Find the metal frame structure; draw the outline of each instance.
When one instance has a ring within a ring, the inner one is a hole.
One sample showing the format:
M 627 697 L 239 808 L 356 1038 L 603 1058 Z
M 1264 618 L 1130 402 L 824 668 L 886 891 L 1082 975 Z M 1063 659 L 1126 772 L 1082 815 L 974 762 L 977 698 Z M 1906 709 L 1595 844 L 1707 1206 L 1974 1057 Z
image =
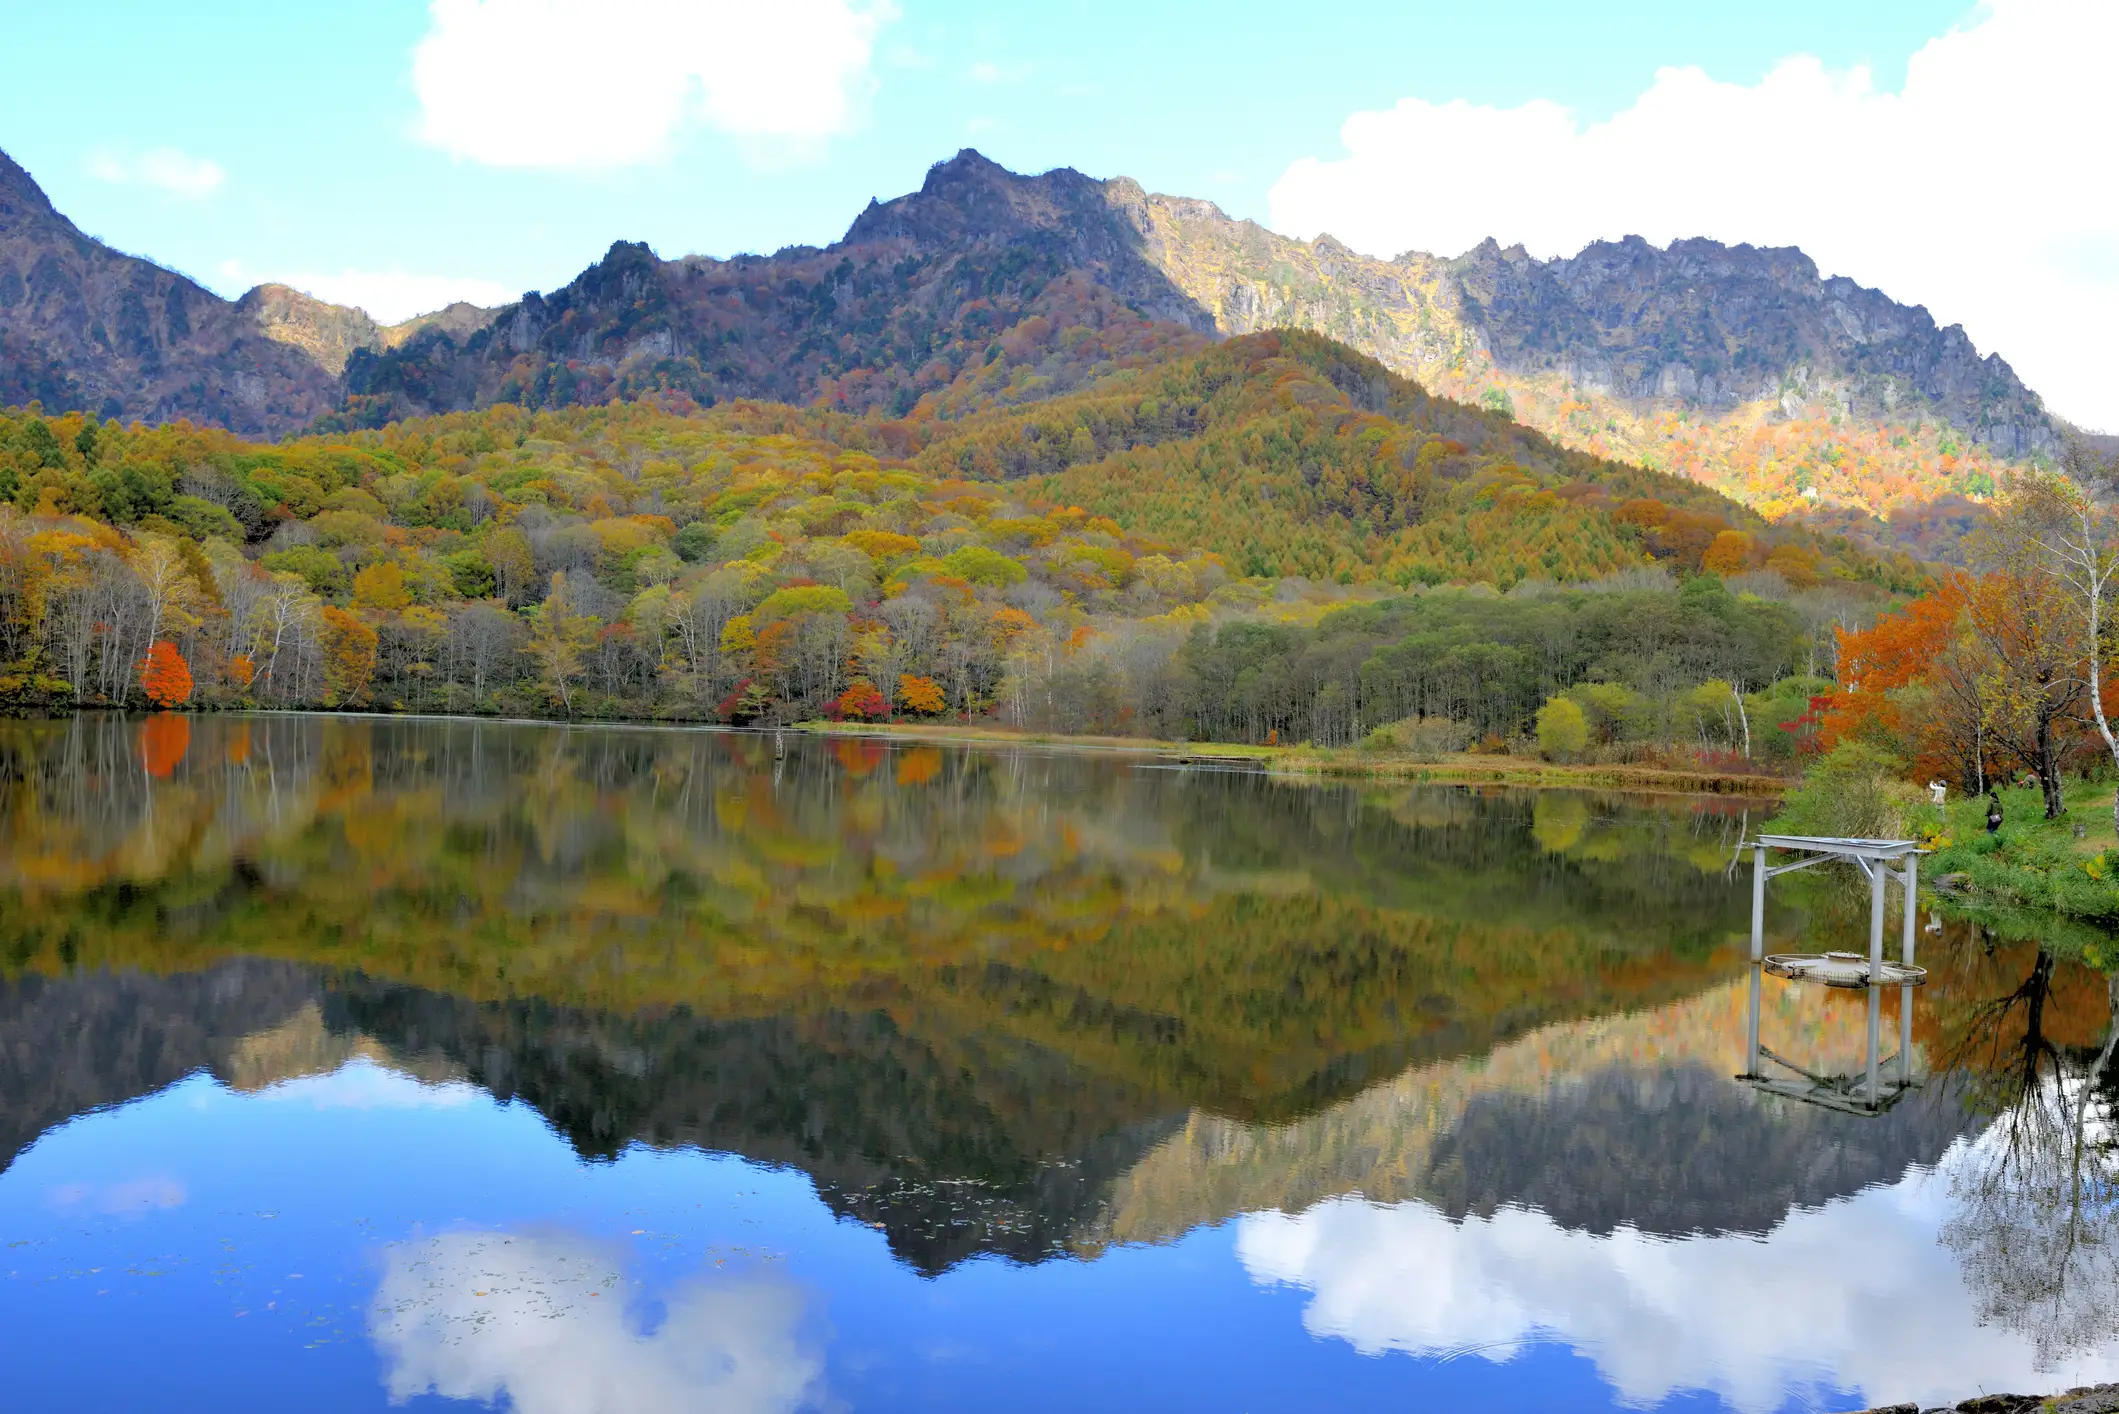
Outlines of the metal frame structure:
M 1868 1115 L 1880 1114 L 1911 1088 L 1911 991 L 1923 975 L 1914 965 L 1916 935 L 1917 859 L 1922 850 L 1914 841 L 1773 835 L 1761 835 L 1755 838 L 1746 1069 L 1739 1079 L 1758 1088 L 1846 1112 Z M 1766 884 L 1770 878 L 1836 860 L 1851 861 L 1867 875 L 1871 883 L 1870 940 L 1866 978 L 1868 1009 L 1864 1081 L 1858 1090 L 1851 1080 L 1816 1075 L 1771 1052 L 1761 1044 L 1762 977 L 1765 969 L 1764 918 Z M 1909 979 L 1900 981 L 1900 1032 L 1895 1077 L 1886 1096 L 1880 1055 L 1882 990 L 1892 976 Z M 1888 968 L 1883 956 L 1886 881 L 1895 876 L 1904 894 L 1900 968 Z M 1805 1083 L 1769 1078 L 1760 1071 L 1762 1057 L 1803 1077 Z M 1802 854 L 1795 862 L 1768 866 L 1768 849 Z

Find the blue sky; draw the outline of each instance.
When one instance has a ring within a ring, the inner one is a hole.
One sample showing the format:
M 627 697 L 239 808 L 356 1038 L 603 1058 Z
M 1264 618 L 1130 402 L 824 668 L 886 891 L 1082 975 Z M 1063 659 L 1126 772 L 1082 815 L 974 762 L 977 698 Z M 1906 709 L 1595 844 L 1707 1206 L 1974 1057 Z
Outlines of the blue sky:
M 0 142 L 85 230 L 232 293 L 274 277 L 399 318 L 453 293 L 487 299 L 563 283 L 616 238 L 644 239 L 665 255 L 730 253 L 833 240 L 868 199 L 913 189 L 929 164 L 969 145 L 1020 171 L 1064 165 L 1199 197 L 1301 236 L 1323 229 L 1382 255 L 1413 247 L 1451 255 L 1487 232 L 1555 256 L 1601 234 L 1803 243 L 1828 267 L 1920 302 L 2087 405 L 2111 372 L 2064 378 L 2053 334 L 2009 314 L 2024 288 L 1980 292 L 1963 269 L 2009 233 L 1997 220 L 1930 241 L 1907 231 L 1907 185 L 1939 216 L 1982 193 L 1978 151 L 1960 174 L 1923 168 L 1947 113 L 1974 110 L 2006 153 L 2068 119 L 2037 96 L 2066 80 L 2023 71 L 2026 52 L 2080 50 L 2105 73 L 2118 55 L 2104 0 L 1935 0 L 1589 4 L 1581 0 L 1317 5 L 1077 0 L 1009 7 L 926 0 L 393 0 L 152 4 L 140 0 L 0 1 L 9 57 L 0 91 Z M 2119 224 L 2104 198 L 2048 238 L 2053 277 L 2119 300 Z M 1918 105 L 1909 71 L 1933 74 Z

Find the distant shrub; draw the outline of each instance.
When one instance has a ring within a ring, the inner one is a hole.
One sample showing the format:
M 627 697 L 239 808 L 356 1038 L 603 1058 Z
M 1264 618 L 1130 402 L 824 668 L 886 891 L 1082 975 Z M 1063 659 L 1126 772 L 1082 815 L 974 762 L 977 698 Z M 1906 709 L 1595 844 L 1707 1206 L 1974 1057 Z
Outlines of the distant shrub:
M 967 545 L 954 550 L 943 559 L 942 563 L 948 572 L 974 584 L 982 584 L 997 588 L 1003 588 L 1022 583 L 1027 579 L 1027 571 L 1021 563 L 1005 555 L 982 546 Z
M 1436 756 L 1464 751 L 1476 738 L 1476 731 L 1472 724 L 1437 716 L 1424 718 L 1411 717 L 1378 726 L 1371 730 L 1362 742 L 1362 749 L 1379 752 L 1398 752 L 1421 756 Z
M 1538 712 L 1536 722 L 1536 736 L 1541 754 L 1551 760 L 1571 760 L 1579 756 L 1589 743 L 1588 722 L 1581 708 L 1565 697 L 1557 697 L 1548 701 Z
M 1777 832 L 1805 835 L 1862 838 L 1905 838 L 1920 804 L 1918 792 L 1902 780 L 1903 764 L 1893 755 L 1863 741 L 1844 742 L 1818 760 L 1795 791 L 1791 792 L 1770 827 Z

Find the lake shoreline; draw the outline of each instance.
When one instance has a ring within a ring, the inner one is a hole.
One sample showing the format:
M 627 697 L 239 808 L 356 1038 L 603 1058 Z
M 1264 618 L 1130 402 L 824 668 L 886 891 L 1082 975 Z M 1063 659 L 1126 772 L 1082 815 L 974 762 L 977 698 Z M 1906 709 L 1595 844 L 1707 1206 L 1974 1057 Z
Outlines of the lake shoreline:
M 563 717 L 346 708 L 283 708 L 234 706 L 180 709 L 170 715 L 201 717 L 222 715 L 323 716 L 377 720 L 446 720 L 493 724 L 628 729 L 656 728 L 746 734 L 792 731 L 820 737 L 880 739 L 966 746 L 1037 746 L 1151 756 L 1182 765 L 1238 766 L 1280 776 L 1357 781 L 1624 790 L 1650 793 L 1778 798 L 1797 782 L 1771 774 L 1699 771 L 1620 764 L 1566 764 L 1519 756 L 1490 756 L 1467 752 L 1422 756 L 1352 747 L 1275 746 L 1222 742 L 1183 742 L 1111 735 L 1022 732 L 988 723 L 803 721 L 782 726 L 738 725 L 692 718 Z M 88 706 L 70 712 L 29 715 L 17 720 L 59 720 L 78 715 L 153 716 L 134 709 Z
M 857 723 L 806 721 L 789 728 L 818 736 L 886 739 L 964 745 L 1039 745 L 1143 754 L 1187 764 L 1240 764 L 1276 775 L 1441 784 L 1485 784 L 1620 789 L 1667 793 L 1778 797 L 1793 784 L 1781 776 L 1695 771 L 1627 765 L 1573 765 L 1520 757 L 1455 753 L 1424 758 L 1352 748 L 1326 748 L 1211 742 L 1180 743 L 1148 738 L 1011 731 L 997 726 L 912 723 Z

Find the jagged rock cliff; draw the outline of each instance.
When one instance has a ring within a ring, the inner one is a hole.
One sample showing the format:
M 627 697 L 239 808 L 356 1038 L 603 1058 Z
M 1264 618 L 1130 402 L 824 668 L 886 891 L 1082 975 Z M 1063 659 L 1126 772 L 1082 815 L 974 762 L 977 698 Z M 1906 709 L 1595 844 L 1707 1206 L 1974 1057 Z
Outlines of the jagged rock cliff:
M 769 256 L 660 258 L 645 245 L 620 241 L 565 288 L 499 310 L 491 326 L 464 338 L 442 328 L 416 334 L 395 352 L 353 355 L 347 365 L 348 390 L 364 420 L 510 401 L 544 407 L 671 391 L 702 401 L 746 397 L 907 411 L 920 394 L 941 389 L 997 340 L 1030 327 L 1037 342 L 1069 327 L 1103 332 L 1107 338 L 1067 344 L 1042 392 L 1060 391 L 1105 368 L 1114 337 L 1142 346 L 1192 347 L 1183 336 L 1212 334 L 1214 322 L 1148 257 L 1138 229 L 1107 201 L 1105 185 L 1066 168 L 1025 178 L 969 150 L 932 168 L 919 192 L 869 206 L 834 246 L 788 248 Z
M 2058 430 L 2041 403 L 1997 354 L 1981 358 L 1960 326 L 1938 327 L 1929 313 L 1842 278 L 1825 279 L 1802 251 L 1685 239 L 1662 250 L 1637 237 L 1593 244 L 1573 257 L 1542 262 L 1491 239 L 1454 260 L 1411 252 L 1386 261 L 1358 254 L 1327 236 L 1304 243 L 1228 217 L 1209 202 L 1151 195 L 1122 178 L 1107 184 L 1112 203 L 1140 223 L 1152 258 L 1230 334 L 1290 323 L 1330 335 L 1441 391 L 1476 392 L 1491 374 L 1557 378 L 1583 396 L 1694 407 L 1719 415 L 1753 403 L 1792 418 L 1818 406 L 1867 418 L 1941 418 L 2012 458 L 2054 449 Z

